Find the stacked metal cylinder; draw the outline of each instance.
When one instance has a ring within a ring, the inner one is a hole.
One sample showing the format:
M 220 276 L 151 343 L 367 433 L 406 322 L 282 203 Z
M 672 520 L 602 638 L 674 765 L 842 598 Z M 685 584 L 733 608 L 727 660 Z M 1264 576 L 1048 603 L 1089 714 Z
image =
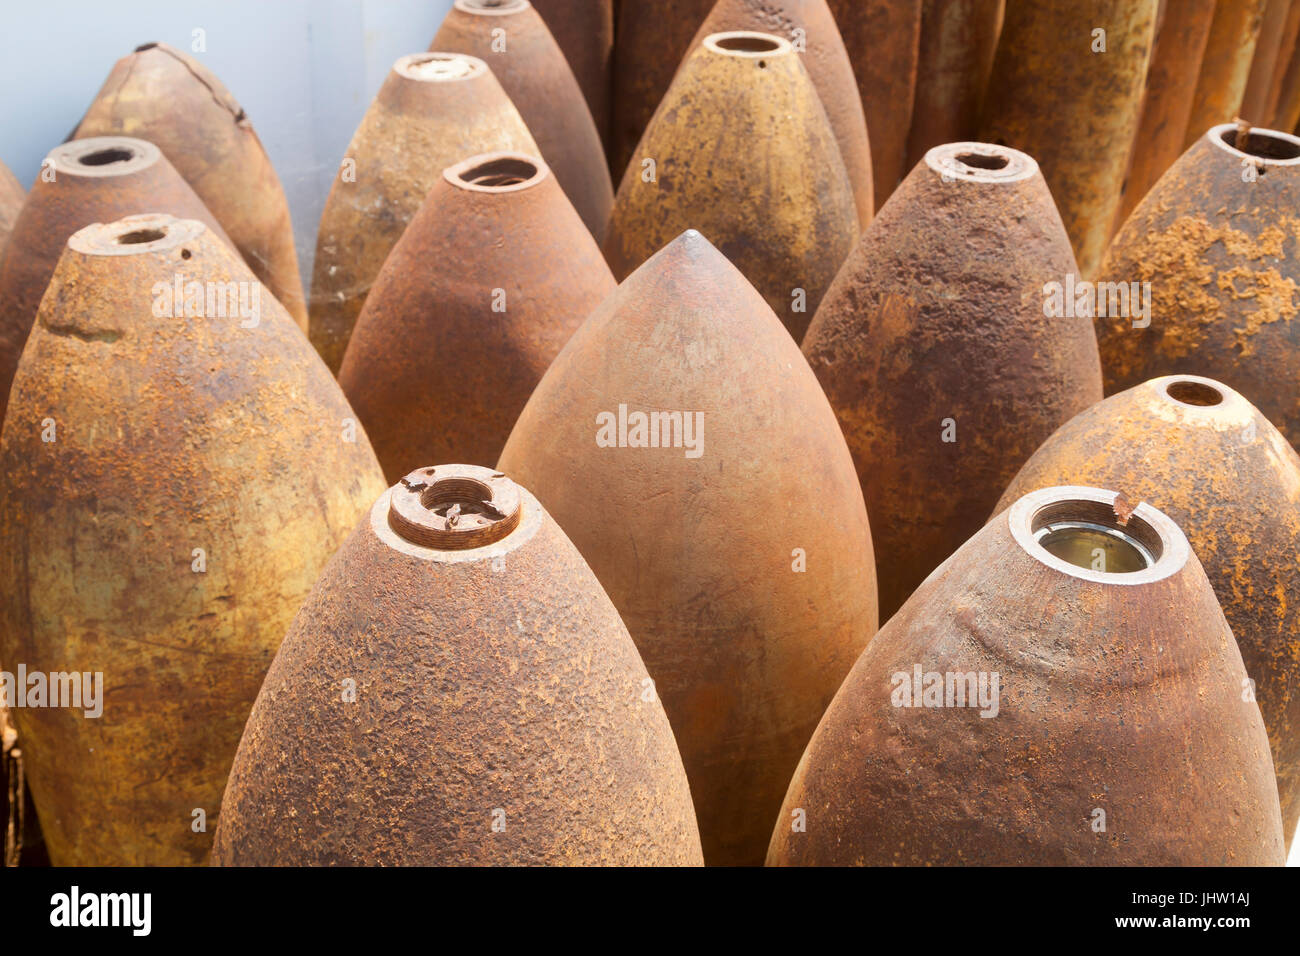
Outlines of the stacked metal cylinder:
M 117 63 L 68 141 L 52 149 L 29 192 L 0 166 L 0 708 L 6 861 L 66 865 L 1280 865 L 1300 814 L 1300 265 L 1300 0 L 1063 0 L 1045 5 L 982 0 L 456 0 L 428 50 L 399 58 L 361 120 L 324 205 L 307 297 L 277 173 L 237 101 L 196 57 L 150 42 Z

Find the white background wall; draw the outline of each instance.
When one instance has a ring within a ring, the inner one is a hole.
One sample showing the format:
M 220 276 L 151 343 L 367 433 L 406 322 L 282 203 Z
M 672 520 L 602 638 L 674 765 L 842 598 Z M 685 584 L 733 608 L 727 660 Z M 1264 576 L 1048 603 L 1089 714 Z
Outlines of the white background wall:
M 362 115 L 397 57 L 426 49 L 453 0 L 0 0 L 0 158 L 27 187 L 34 179 L 45 155 L 66 138 L 98 91 L 113 63 L 143 42 L 160 41 L 192 53 L 216 73 L 246 110 L 280 177 L 292 211 L 304 285 L 309 285 L 318 220 L 333 176 Z M 206 52 L 192 52 L 193 30 L 205 30 Z

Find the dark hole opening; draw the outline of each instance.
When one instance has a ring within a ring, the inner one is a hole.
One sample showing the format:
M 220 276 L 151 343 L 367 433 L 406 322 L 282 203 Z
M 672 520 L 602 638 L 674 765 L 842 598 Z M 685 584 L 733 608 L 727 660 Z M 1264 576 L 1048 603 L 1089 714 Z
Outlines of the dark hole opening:
M 102 166 L 131 160 L 135 155 L 132 150 L 120 147 L 111 147 L 85 154 L 78 158 L 79 164 L 87 166 Z
M 988 170 L 997 170 L 1005 168 L 1009 162 L 1007 157 L 1000 155 L 992 155 L 969 152 L 957 155 L 956 159 L 965 165 L 970 167 Z
M 774 39 L 752 36 L 734 36 L 722 38 L 716 41 L 716 45 L 722 49 L 735 52 L 764 53 L 776 52 L 779 48 L 779 44 Z M 766 65 L 760 63 L 760 67 Z
M 122 235 L 117 238 L 118 244 L 139 244 L 151 242 L 165 238 L 166 234 L 165 230 L 157 229 L 140 229 Z
M 1233 129 L 1223 132 L 1222 139 L 1226 144 L 1245 153 L 1265 159 L 1280 160 L 1288 160 L 1300 157 L 1300 146 L 1267 130 L 1251 130 L 1245 137 L 1241 137 L 1238 130 Z
M 480 515 L 490 518 L 496 518 L 496 509 L 491 504 L 493 494 L 488 486 L 471 478 L 458 477 L 439 480 L 422 491 L 420 499 L 422 506 L 445 518 L 452 505 L 459 505 L 461 515 Z
M 538 166 L 523 159 L 511 158 L 502 158 L 483 163 L 462 172 L 459 177 L 463 181 L 485 187 L 503 187 L 527 182 L 538 175 Z
M 1202 383 L 1190 381 L 1177 381 L 1169 383 L 1166 389 L 1167 394 L 1172 398 L 1184 404 L 1205 407 L 1221 404 L 1224 396 L 1217 389 Z

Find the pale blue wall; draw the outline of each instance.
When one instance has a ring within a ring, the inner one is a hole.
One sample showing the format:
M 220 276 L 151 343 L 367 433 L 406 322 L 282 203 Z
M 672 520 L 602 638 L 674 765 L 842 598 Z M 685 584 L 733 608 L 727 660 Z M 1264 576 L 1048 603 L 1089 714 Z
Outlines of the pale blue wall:
M 193 53 L 221 78 L 249 115 L 281 178 L 292 211 L 304 283 L 308 283 L 317 224 L 328 188 L 357 124 L 396 58 L 426 49 L 452 0 L 38 0 L 0 0 L 0 158 L 27 187 L 34 179 L 44 156 L 72 130 L 115 61 L 143 42 L 161 41 L 190 52 L 194 28 L 205 30 L 206 52 Z

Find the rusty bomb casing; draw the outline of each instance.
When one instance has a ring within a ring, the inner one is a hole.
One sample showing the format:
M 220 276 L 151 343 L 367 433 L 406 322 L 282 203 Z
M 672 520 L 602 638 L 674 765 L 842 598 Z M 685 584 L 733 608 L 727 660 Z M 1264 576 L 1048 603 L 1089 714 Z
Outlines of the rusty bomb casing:
M 313 269 L 309 333 L 311 340 L 333 372 L 338 373 L 350 336 L 367 297 L 387 257 L 446 168 L 482 152 L 513 150 L 537 154 L 537 146 L 516 109 L 482 59 L 454 53 L 424 53 L 400 57 L 388 75 L 349 144 L 346 154 L 352 175 L 335 177 L 322 214 Z
M 76 138 L 107 136 L 133 136 L 156 144 L 212 212 L 252 270 L 303 330 L 307 330 L 307 318 L 289 208 L 278 177 L 248 117 L 220 80 L 195 58 L 164 43 L 146 43 L 116 62 L 74 134 Z M 158 211 L 159 206 L 144 206 L 130 212 Z
M 691 42 L 691 50 L 700 46 L 707 37 L 715 33 L 743 31 L 773 34 L 800 43 L 800 58 L 825 109 L 852 186 L 860 226 L 865 227 L 871 220 L 874 209 L 871 150 L 865 116 L 853 69 L 842 39 L 825 0 L 719 0 Z
M 87 691 L 98 681 L 97 704 L 85 697 L 60 706 L 13 708 L 36 807 L 54 865 L 185 865 L 207 860 L 225 782 L 250 706 L 287 627 L 326 561 L 384 487 L 381 472 L 342 392 L 289 316 L 230 247 L 199 221 L 149 214 L 86 227 L 74 234 L 51 279 L 16 374 L 0 446 L 0 586 L 8 597 L 0 611 L 0 662 L 32 673 L 80 675 Z
M 637 153 L 652 162 L 653 168 L 633 162 L 621 183 L 603 250 L 614 274 L 620 281 L 686 229 L 703 231 L 760 292 L 797 341 L 858 236 L 858 219 L 852 186 L 822 100 L 789 40 L 773 35 L 749 32 L 711 34 L 688 55 L 646 131 Z
M 1143 89 L 1155 33 L 1158 0 L 1052 0 L 1048 3 L 1009 2 L 982 111 L 980 140 L 1022 150 L 1035 158 L 1058 206 L 1083 277 L 1091 280 L 1113 230 L 1141 110 Z
M 1004 0 L 923 0 L 917 61 L 916 84 L 905 162 L 900 168 L 898 175 L 915 166 L 931 148 L 951 142 L 970 141 L 977 138 L 980 108 L 991 70 L 1004 13 Z
M 77 230 L 97 222 L 110 222 L 151 209 L 204 222 L 222 241 L 230 242 L 212 214 L 156 146 L 143 140 L 115 136 L 74 140 L 55 148 L 46 158 L 29 197 L 15 222 L 11 243 L 0 251 L 0 413 L 2 417 L 10 386 L 42 298 L 69 239 Z
M 582 321 L 618 287 L 595 242 L 543 161 L 535 156 L 505 152 L 472 157 L 446 170 L 385 263 L 360 318 L 340 371 L 340 384 L 364 424 L 387 475 L 396 481 L 422 453 L 437 460 L 494 465 L 515 423 L 544 372 Z
M 1118 228 L 1155 183 L 1184 150 L 1183 140 L 1191 113 L 1201 65 L 1217 0 L 1183 0 L 1163 4 L 1147 75 L 1138 129 L 1131 151 L 1129 172 L 1114 229 Z
M 605 233 L 613 200 L 613 188 L 598 129 L 572 69 L 541 16 L 527 0 L 456 0 L 433 39 L 431 50 L 465 53 L 485 60 L 525 121 L 544 158 L 591 233 L 599 243 Z M 486 145 L 472 151 L 479 154 L 490 148 Z
M 620 182 L 630 163 L 641 158 L 634 155 L 649 122 L 667 91 L 701 24 L 714 7 L 716 0 L 618 0 L 614 48 L 609 165 L 615 182 Z
M 989 144 L 959 143 L 933 148 L 886 204 L 837 278 L 814 319 L 803 350 L 831 402 L 855 459 L 877 545 L 882 617 L 887 620 L 929 573 L 979 528 L 1016 470 L 1055 429 L 1102 396 L 1096 340 L 1088 316 L 1046 315 L 1048 284 L 1065 285 L 1077 269 L 1060 217 L 1034 160 L 1021 152 Z
M 904 164 L 918 81 L 918 60 L 920 48 L 923 0 L 828 0 L 854 69 L 871 139 L 873 181 L 875 196 L 874 207 L 878 212 L 908 170 Z
M 824 395 L 787 332 L 756 290 L 702 235 L 689 230 L 642 266 L 579 328 L 538 385 L 510 437 L 498 466 L 534 491 L 595 571 L 637 644 L 676 734 L 698 813 L 706 863 L 761 864 L 774 815 L 799 755 L 835 687 L 875 630 L 877 611 L 871 533 L 850 456 Z
M 1300 812 L 1300 645 L 1300 611 L 1288 597 L 1300 591 L 1300 459 L 1284 437 L 1244 397 L 1219 382 L 1194 376 L 1169 376 L 1152 380 L 1117 394 L 1085 410 L 1056 431 L 1019 471 L 996 508 L 998 514 L 1025 493 L 1056 484 L 1088 484 L 1119 489 L 1129 501 L 1147 500 L 1179 524 L 1204 568 L 1237 642 L 1269 734 L 1280 797 L 1285 838 L 1289 844 Z
M 1216 5 L 1200 68 L 1192 109 L 1184 134 L 1183 149 L 1190 148 L 1209 127 L 1234 121 L 1241 109 L 1253 59 L 1264 21 L 1268 0 L 1220 0 Z
M 583 93 L 603 143 L 608 147 L 615 19 L 615 0 L 586 0 L 576 3 L 571 0 L 533 0 L 533 4 L 562 51 Z
M 700 865 L 699 837 L 685 773 L 667 718 L 626 629 L 583 558 L 532 494 L 490 467 L 443 465 L 414 470 L 378 499 L 326 569 L 285 639 L 253 708 L 231 773 L 213 859 L 219 865 Z
M 1266 730 L 1257 704 L 1241 693 L 1246 674 L 1237 645 L 1199 562 L 1175 523 L 1150 505 L 1118 498 L 1115 491 L 1066 486 L 1033 491 L 992 520 L 937 569 L 871 642 L 836 695 L 800 762 L 773 830 L 768 865 L 1105 865 L 1114 866 L 1283 865 L 1282 829 Z
M 1117 234 L 1098 273 L 1098 283 L 1109 283 L 1105 313 L 1094 319 L 1108 395 L 1164 374 L 1208 375 L 1240 393 L 1278 427 L 1293 445 L 1300 443 L 1300 384 L 1295 373 L 1300 350 L 1300 324 L 1294 321 L 1300 306 L 1296 288 L 1300 275 L 1300 138 L 1284 132 L 1256 129 L 1245 132 L 1230 123 L 1210 129 L 1156 184 Z

